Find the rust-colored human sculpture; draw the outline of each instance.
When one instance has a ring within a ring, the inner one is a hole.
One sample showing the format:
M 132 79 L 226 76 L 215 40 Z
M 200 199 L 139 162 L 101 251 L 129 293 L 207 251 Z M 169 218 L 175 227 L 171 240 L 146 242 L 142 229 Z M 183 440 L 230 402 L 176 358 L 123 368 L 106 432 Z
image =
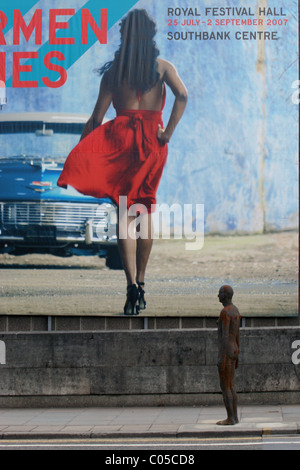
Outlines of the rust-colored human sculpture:
M 220 301 L 224 307 L 220 313 L 218 324 L 218 369 L 220 381 L 220 386 L 222 391 L 224 404 L 227 412 L 227 419 L 216 423 L 219 425 L 233 425 L 238 423 L 237 402 L 237 395 L 235 391 L 234 382 L 235 370 L 238 366 L 239 351 L 239 330 L 241 317 L 238 308 L 232 303 L 233 291 L 232 286 L 224 285 L 219 290 L 218 296 Z

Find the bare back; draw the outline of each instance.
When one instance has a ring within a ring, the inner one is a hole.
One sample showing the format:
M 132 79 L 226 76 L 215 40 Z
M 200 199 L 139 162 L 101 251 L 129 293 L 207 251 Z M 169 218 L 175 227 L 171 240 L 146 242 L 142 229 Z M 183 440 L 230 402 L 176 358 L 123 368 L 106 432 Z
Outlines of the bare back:
M 118 110 L 124 109 L 161 111 L 163 102 L 164 88 L 163 86 L 164 82 L 171 88 L 175 96 L 185 92 L 185 87 L 180 79 L 174 66 L 169 62 L 160 58 L 157 59 L 158 65 L 159 80 L 153 88 L 139 96 L 136 90 L 132 90 L 125 84 L 116 92 L 113 99 L 115 108 Z
M 113 99 L 114 107 L 118 110 L 124 110 L 128 109 L 135 110 L 147 110 L 160 111 L 162 107 L 163 101 L 163 83 L 160 78 L 156 85 L 150 90 L 144 94 L 140 95 L 134 90 L 130 89 L 125 83 L 115 94 Z

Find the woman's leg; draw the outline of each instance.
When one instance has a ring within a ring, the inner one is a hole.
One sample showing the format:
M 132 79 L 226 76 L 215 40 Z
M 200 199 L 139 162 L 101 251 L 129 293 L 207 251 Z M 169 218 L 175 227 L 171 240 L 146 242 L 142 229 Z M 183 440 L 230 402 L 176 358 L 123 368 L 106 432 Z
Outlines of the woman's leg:
M 153 242 L 152 229 L 152 221 L 151 214 L 133 216 L 129 216 L 127 210 L 118 216 L 118 245 L 127 281 L 127 298 L 124 310 L 124 314 L 138 314 L 140 309 L 146 309 L 146 302 L 144 296 L 144 288 L 143 290 L 146 269 L 151 251 Z M 138 289 L 135 285 L 135 280 L 138 284 Z M 138 306 L 135 305 L 138 300 Z
M 135 283 L 136 261 L 136 256 L 137 246 L 136 239 L 134 238 L 132 233 L 129 233 L 128 228 L 130 224 L 134 221 L 135 217 L 128 215 L 128 211 L 122 211 L 122 214 L 118 214 L 118 226 L 117 230 L 118 238 L 118 244 L 119 250 L 125 273 L 128 286 Z
M 146 269 L 151 251 L 153 243 L 153 235 L 152 218 L 151 214 L 146 214 L 144 215 L 140 215 L 141 219 L 141 226 L 139 232 L 139 236 L 136 241 L 137 245 L 136 252 L 136 281 L 140 283 L 145 283 L 145 275 Z

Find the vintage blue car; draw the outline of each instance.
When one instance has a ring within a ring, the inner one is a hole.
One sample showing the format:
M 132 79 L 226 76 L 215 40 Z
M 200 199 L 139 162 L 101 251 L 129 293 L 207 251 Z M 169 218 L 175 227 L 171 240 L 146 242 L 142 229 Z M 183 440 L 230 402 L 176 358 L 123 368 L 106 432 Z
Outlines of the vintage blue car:
M 116 208 L 110 199 L 98 199 L 82 195 L 72 188 L 62 189 L 57 186 L 57 181 L 68 153 L 78 142 L 88 116 L 56 113 L 29 113 L 0 113 L 0 252 L 15 255 L 21 255 L 29 253 L 48 253 L 61 256 L 82 255 L 98 255 L 106 258 L 106 265 L 113 269 L 121 269 L 122 266 L 118 250 L 116 232 L 117 221 Z

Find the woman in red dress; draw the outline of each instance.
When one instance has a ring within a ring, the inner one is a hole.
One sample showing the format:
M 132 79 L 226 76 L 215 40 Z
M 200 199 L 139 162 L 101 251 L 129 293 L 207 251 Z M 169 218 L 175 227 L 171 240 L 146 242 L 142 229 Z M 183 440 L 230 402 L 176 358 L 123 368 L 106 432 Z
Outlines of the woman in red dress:
M 103 75 L 100 86 L 99 94 L 94 110 L 83 131 L 80 142 L 71 152 L 66 161 L 58 182 L 61 187 L 72 186 L 82 193 L 99 198 L 110 197 L 119 208 L 120 196 L 126 196 L 126 211 L 118 211 L 118 245 L 127 281 L 127 296 L 123 313 L 133 315 L 146 307 L 144 293 L 145 273 L 153 242 L 152 232 L 151 213 L 155 208 L 157 190 L 167 158 L 167 145 L 185 109 L 187 100 L 187 91 L 174 66 L 168 61 L 158 58 L 159 53 L 154 41 L 156 26 L 145 10 L 132 10 L 121 23 L 121 43 L 113 60 L 102 67 L 99 73 Z M 169 86 L 174 95 L 174 102 L 168 122 L 164 129 L 162 120 L 162 111 L 164 106 L 166 93 L 165 83 Z M 116 118 L 102 125 L 105 114 L 112 102 L 116 112 Z M 146 228 L 141 236 L 129 234 L 127 228 L 136 223 Z

